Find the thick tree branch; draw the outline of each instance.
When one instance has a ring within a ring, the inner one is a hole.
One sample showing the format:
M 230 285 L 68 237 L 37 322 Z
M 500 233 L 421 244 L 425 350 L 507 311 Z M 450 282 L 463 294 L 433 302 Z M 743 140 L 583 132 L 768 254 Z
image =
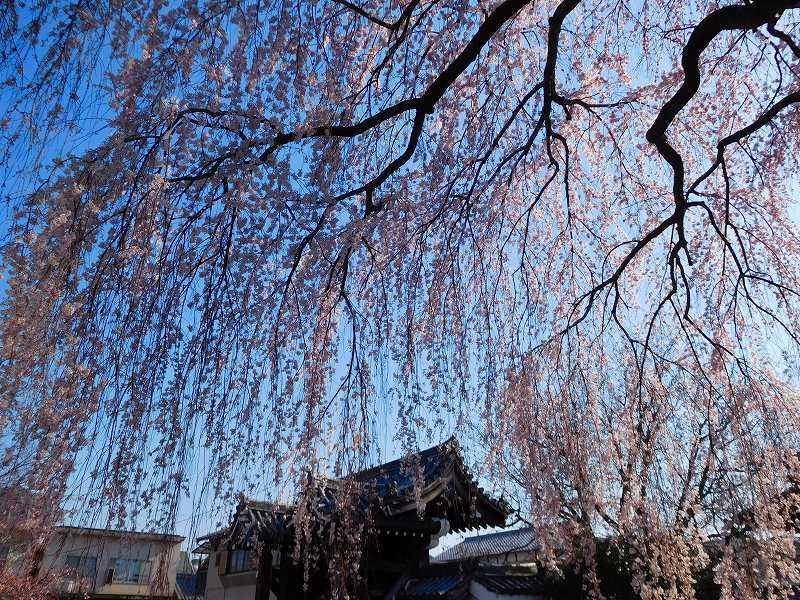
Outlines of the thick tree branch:
M 681 110 L 685 107 L 698 91 L 701 82 L 700 65 L 700 56 L 714 39 L 724 31 L 753 29 L 774 21 L 780 14 L 786 10 L 800 6 L 798 0 L 763 0 L 744 5 L 725 6 L 712 12 L 701 20 L 692 32 L 682 52 L 681 64 L 684 74 L 684 79 L 681 85 L 671 98 L 665 103 L 646 135 L 646 139 L 657 147 L 659 154 L 671 165 L 673 172 L 673 181 L 672 190 L 675 206 L 676 225 L 678 240 L 672 255 L 687 247 L 684 226 L 684 218 L 686 210 L 686 201 L 684 191 L 685 170 L 682 157 L 669 141 L 667 134 L 668 129 Z
M 585 302 L 585 307 L 578 318 L 569 322 L 563 333 L 578 325 L 586 318 L 597 296 L 606 288 L 616 288 L 625 270 L 631 262 L 647 245 L 673 226 L 677 234 L 677 241 L 672 247 L 669 258 L 671 269 L 675 267 L 679 252 L 688 249 L 684 224 L 687 210 L 692 206 L 686 201 L 685 182 L 685 170 L 683 158 L 668 139 L 668 129 L 678 115 L 698 92 L 701 83 L 700 64 L 701 55 L 716 37 L 725 31 L 753 29 L 776 21 L 784 11 L 800 7 L 798 0 L 762 0 L 748 4 L 723 7 L 712 12 L 701 20 L 691 33 L 682 53 L 681 63 L 685 77 L 678 89 L 664 105 L 646 134 L 646 139 L 656 147 L 659 153 L 672 168 L 673 173 L 672 192 L 674 203 L 674 213 L 635 243 L 614 272 L 578 299 L 576 308 Z M 724 147 L 740 140 L 766 124 L 783 109 L 798 100 L 798 92 L 794 92 L 775 104 L 751 125 L 719 141 L 717 162 L 690 187 L 691 192 L 722 163 Z M 686 251 L 687 261 L 692 264 L 691 258 Z M 673 285 L 669 298 L 676 292 Z M 689 314 L 687 305 L 683 315 Z

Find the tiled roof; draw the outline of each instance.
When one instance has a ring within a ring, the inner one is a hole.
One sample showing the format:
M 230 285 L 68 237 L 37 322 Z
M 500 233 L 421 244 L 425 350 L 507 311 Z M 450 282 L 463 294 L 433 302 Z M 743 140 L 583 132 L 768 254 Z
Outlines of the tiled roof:
M 399 529 L 419 535 L 435 534 L 439 524 L 431 519 L 422 522 L 417 515 L 420 501 L 423 505 L 433 506 L 432 516 L 447 517 L 451 532 L 504 524 L 510 509 L 506 501 L 493 499 L 473 480 L 464 463 L 457 440 L 452 437 L 442 444 L 354 474 L 352 478 L 361 486 L 358 508 L 365 512 L 376 512 L 373 522 L 377 529 Z M 295 507 L 243 498 L 238 506 L 231 525 L 224 530 L 198 538 L 198 552 L 207 552 L 224 538 L 247 544 L 256 533 L 264 539 L 276 541 L 284 539 L 292 530 Z M 314 479 L 317 485 L 314 512 L 324 519 L 336 511 L 336 491 L 346 480 Z
M 537 546 L 532 529 L 524 528 L 469 537 L 433 558 L 433 562 L 444 562 L 462 560 L 468 558 L 476 558 L 501 556 L 513 552 L 528 552 L 536 550 Z
M 420 600 L 438 598 L 451 600 L 459 600 L 466 597 L 469 589 L 469 579 L 461 575 L 450 575 L 452 576 L 432 577 L 411 579 L 397 596 L 401 600 Z
M 430 599 L 451 600 L 462 600 L 470 597 L 470 587 L 472 583 L 480 584 L 489 591 L 500 596 L 513 595 L 544 599 L 543 585 L 534 568 L 518 566 L 480 566 L 475 561 L 468 560 L 457 563 L 449 563 L 433 564 L 423 568 L 408 580 L 397 595 L 398 600 L 426 600 Z
M 294 508 L 285 505 L 249 500 L 239 510 L 240 520 L 245 526 L 240 535 L 246 538 L 254 532 L 253 528 L 268 539 L 278 540 L 283 538 L 291 524 Z
M 457 443 L 453 437 L 444 443 L 356 473 L 354 477 L 357 481 L 374 483 L 380 496 L 390 496 L 414 487 L 414 472 L 419 468 L 424 483 L 437 477 L 448 467 L 458 449 Z
M 446 513 L 451 531 L 456 531 L 503 524 L 510 509 L 505 501 L 492 499 L 470 476 L 455 438 L 451 438 L 442 444 L 354 474 L 352 478 L 362 486 L 360 508 L 365 511 L 379 510 L 374 522 L 379 530 L 386 518 L 391 520 L 390 526 L 411 530 L 423 526 L 420 534 L 431 534 L 429 522 L 420 522 L 417 515 L 420 500 L 424 504 L 438 503 L 438 514 Z M 282 540 L 291 529 L 295 507 L 243 498 L 238 506 L 231 526 L 221 531 L 198 538 L 198 552 L 206 552 L 223 539 L 235 540 L 247 543 L 256 531 L 266 539 Z M 335 511 L 335 491 L 345 480 L 317 479 L 315 513 L 325 516 Z
M 503 499 L 494 500 L 472 479 L 466 466 L 457 440 L 452 437 L 441 444 L 381 465 L 353 474 L 356 481 L 372 486 L 388 514 L 394 515 L 417 511 L 417 497 L 426 502 L 433 500 L 449 486 L 460 489 L 465 501 L 473 504 L 462 506 L 463 522 L 450 522 L 453 531 L 478 527 L 504 524 L 510 509 Z M 454 495 L 451 500 L 456 503 L 461 499 Z
M 538 577 L 531 575 L 485 575 L 481 574 L 476 578 L 478 583 L 482 585 L 490 591 L 500 595 L 527 594 L 534 594 L 541 591 L 542 587 Z

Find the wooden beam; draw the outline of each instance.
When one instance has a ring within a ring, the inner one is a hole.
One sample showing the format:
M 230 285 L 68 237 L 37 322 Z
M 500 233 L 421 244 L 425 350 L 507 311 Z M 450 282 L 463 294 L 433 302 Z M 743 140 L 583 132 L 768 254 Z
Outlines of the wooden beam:
M 264 545 L 261 551 L 259 558 L 257 577 L 256 584 L 255 600 L 269 600 L 272 577 L 272 553 L 269 545 Z

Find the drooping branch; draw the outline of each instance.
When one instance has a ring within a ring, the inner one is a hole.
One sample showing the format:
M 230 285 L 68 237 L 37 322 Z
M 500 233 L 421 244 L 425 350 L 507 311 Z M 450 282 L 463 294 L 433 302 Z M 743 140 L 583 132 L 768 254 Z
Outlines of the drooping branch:
M 236 15 L 230 3 L 211 3 L 212 16 L 196 34 L 196 13 L 178 3 L 152 14 L 152 46 L 115 74 L 126 117 L 112 122 L 113 138 L 89 159 L 64 160 L 57 184 L 27 199 L 7 253 L 13 298 L 3 316 L 3 379 L 21 387 L 30 380 L 57 403 L 80 399 L 76 421 L 110 426 L 108 480 L 127 494 L 136 460 L 135 445 L 153 447 L 164 466 L 206 433 L 219 490 L 227 491 L 233 467 L 245 474 L 266 453 L 281 487 L 297 468 L 316 463 L 318 447 L 340 452 L 343 469 L 363 459 L 377 420 L 386 414 L 383 389 L 396 404 L 401 436 L 415 444 L 417 432 L 473 422 L 492 448 L 507 443 L 519 471 L 510 484 L 527 490 L 536 514 L 520 501 L 525 520 L 562 536 L 565 522 L 591 533 L 682 536 L 696 523 L 724 526 L 732 504 L 748 494 L 731 483 L 771 489 L 791 466 L 748 471 L 747 453 L 758 454 L 762 436 L 778 451 L 795 442 L 796 423 L 751 382 L 758 345 L 778 324 L 796 349 L 800 244 L 785 204 L 797 139 L 777 127 L 794 124 L 797 95 L 795 62 L 797 23 L 766 22 L 770 36 L 750 35 L 745 26 L 710 69 L 702 68 L 715 40 L 750 3 L 700 16 L 692 0 L 648 4 L 667 24 L 699 23 L 697 31 L 685 30 L 684 73 L 653 51 L 658 30 L 631 13 L 629 3 L 558 0 L 554 3 L 399 0 L 390 9 L 370 0 L 332 0 L 321 5 L 264 1 Z M 636 85 L 643 68 L 668 100 L 652 125 L 652 155 L 636 105 L 647 111 L 647 88 Z M 712 166 L 693 184 L 686 139 L 712 140 Z M 53 426 L 34 401 L 20 400 L 11 415 L 30 414 L 28 430 Z M 718 87 L 731 95 L 718 105 L 688 114 L 692 101 Z M 700 542 L 690 554 L 664 544 L 660 558 L 702 555 Z M 698 267 L 687 268 L 686 236 L 707 228 L 691 245 Z M 65 386 L 45 362 L 64 355 Z M 747 102 L 763 89 L 775 94 L 758 109 Z M 749 348 L 727 348 L 746 325 Z M 151 34 L 132 22 L 134 48 Z M 177 56 L 188 74 L 170 79 Z M 146 493 L 161 494 L 160 469 Z M 174 481 L 187 482 L 178 457 Z M 53 299 L 38 309 L 39 289 Z M 630 72 L 625 55 L 643 60 Z M 775 65 L 763 56 L 774 49 Z
M 800 46 L 792 37 L 782 30 L 778 30 L 775 26 L 775 21 L 768 23 L 767 28 L 768 32 L 782 41 L 787 44 L 796 58 L 800 59 Z

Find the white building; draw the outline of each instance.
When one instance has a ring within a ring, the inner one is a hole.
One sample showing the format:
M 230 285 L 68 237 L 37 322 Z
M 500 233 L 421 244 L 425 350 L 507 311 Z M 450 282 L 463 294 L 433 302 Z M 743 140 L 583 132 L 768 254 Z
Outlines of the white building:
M 109 598 L 122 597 L 173 598 L 175 594 L 176 570 L 180 553 L 181 536 L 116 530 L 66 526 L 58 526 L 44 546 L 33 552 L 39 557 L 34 568 L 38 576 L 53 579 L 60 598 Z M 14 568 L 11 564 L 6 564 L 4 568 Z

